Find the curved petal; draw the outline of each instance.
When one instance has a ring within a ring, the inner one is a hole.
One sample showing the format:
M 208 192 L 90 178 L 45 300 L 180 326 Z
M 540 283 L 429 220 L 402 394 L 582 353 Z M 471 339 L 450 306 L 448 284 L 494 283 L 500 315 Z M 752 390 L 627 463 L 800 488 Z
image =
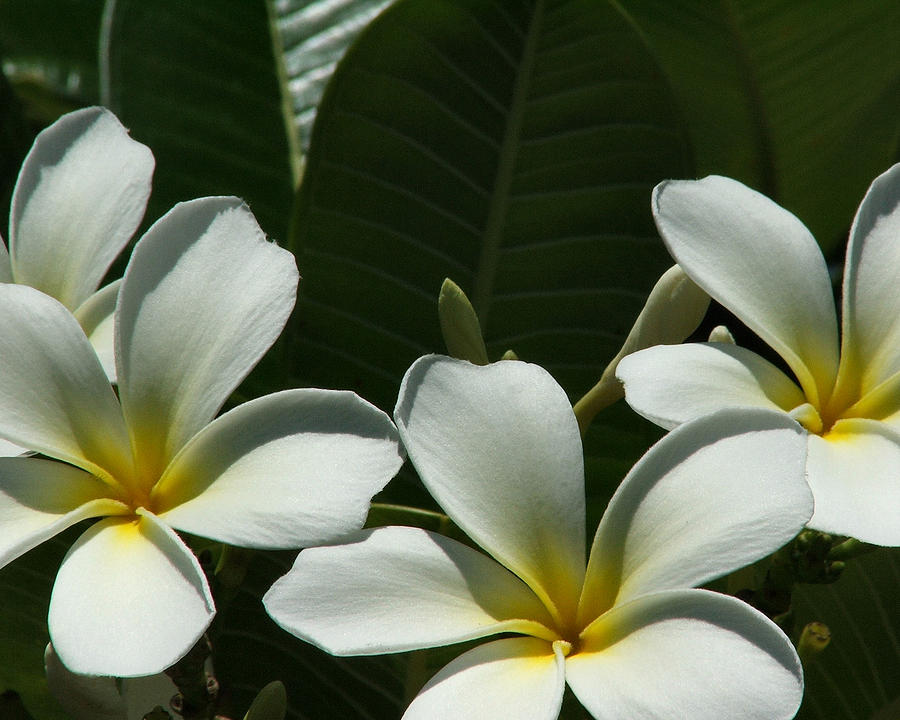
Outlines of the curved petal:
M 616 491 L 599 525 L 590 556 L 579 621 L 586 624 L 613 605 L 651 591 L 695 586 L 744 566 L 772 552 L 795 536 L 813 514 L 813 499 L 804 477 L 807 435 L 786 415 L 762 410 L 727 410 L 693 421 L 672 431 L 643 455 Z
M 193 435 L 214 417 L 219 408 L 279 335 L 294 305 L 298 275 L 292 254 L 267 241 L 249 209 L 237 198 L 205 198 L 178 205 L 152 226 L 136 246 L 121 286 L 116 318 L 116 358 L 121 402 L 132 436 L 137 461 L 149 477 L 158 478 L 170 460 Z
M 666 181 L 654 188 L 652 207 L 657 226 L 671 254 L 697 284 L 737 316 L 785 359 L 813 404 L 820 407 L 831 391 L 838 367 L 837 323 L 829 276 L 823 256 L 811 233 L 796 217 L 766 197 L 736 181 L 712 175 L 699 181 Z
M 860 206 L 851 229 L 844 276 L 843 299 L 843 325 L 841 361 L 841 384 L 859 385 L 848 390 L 863 395 L 900 370 L 900 295 L 896 292 L 900 279 L 900 163 L 874 180 Z
M 799 387 L 779 369 L 755 353 L 739 346 L 722 343 L 690 343 L 681 345 L 657 346 L 628 355 L 619 364 L 616 375 L 624 383 L 626 401 L 637 413 L 663 427 L 671 429 L 684 422 L 726 408 L 761 408 L 788 412 L 806 401 Z
M 193 646 L 207 628 L 215 613 L 213 601 L 205 576 L 195 557 L 178 536 L 149 513 L 140 511 L 140 517 L 105 519 L 92 526 L 74 543 L 61 564 L 51 596 L 48 620 L 51 639 L 60 658 L 69 669 L 80 674 L 130 677 L 156 674 L 171 666 Z
M 451 518 L 476 542 L 524 580 L 548 605 L 568 617 L 575 608 L 583 577 L 585 540 L 583 454 L 580 435 L 571 405 L 562 389 L 545 370 L 535 365 L 509 360 L 482 367 L 440 356 L 421 357 L 405 374 L 394 414 L 404 445 L 424 484 Z
M 0 283 L 9 283 L 13 282 L 12 270 L 8 251 L 3 240 L 2 235 L 0 235 Z
M 900 546 L 900 475 L 900 433 L 881 422 L 863 419 L 839 420 L 825 437 L 810 435 L 809 440 L 808 481 L 815 498 L 815 512 L 808 525 L 812 528 L 833 534 L 852 536 L 862 541 L 885 546 Z
M 362 527 L 373 495 L 384 487 L 404 462 L 395 428 L 387 415 L 350 392 L 310 389 L 299 389 L 273 394 L 245 403 L 213 421 L 196 435 L 170 465 L 150 497 L 156 512 L 166 523 L 181 530 L 241 546 L 267 548 L 293 548 L 327 543 Z
M 0 527 L 4 528 L 0 536 L 0 567 L 77 522 L 92 517 L 129 513 L 128 506 L 109 497 L 110 488 L 89 473 L 69 465 L 39 458 L 0 458 Z
M 117 400 L 92 348 L 74 317 L 56 300 L 28 286 L 0 283 L 0 435 L 21 446 L 76 465 L 113 483 L 111 476 L 126 476 L 131 470 L 129 439 Z
M 78 675 L 67 669 L 59 659 L 54 650 L 52 644 L 48 644 L 45 651 L 44 661 L 47 685 L 54 698 L 73 720 L 127 720 L 126 705 L 118 690 L 116 678 Z
M 107 376 L 112 383 L 116 383 L 116 370 L 114 352 L 114 317 L 121 280 L 116 280 L 93 294 L 76 309 L 74 314 L 94 349 Z
M 504 632 L 550 632 L 542 624 L 550 621 L 542 604 L 523 582 L 487 556 L 454 540 L 416 528 L 386 527 L 363 532 L 346 544 L 302 550 L 289 573 L 276 581 L 263 600 L 268 613 L 283 629 L 335 655 L 380 654 L 445 645 Z
M 578 699 L 599 720 L 656 720 L 660 718 L 689 718 L 693 720 L 790 720 L 798 710 L 803 695 L 803 676 L 799 660 L 788 638 L 767 618 L 737 599 L 702 590 L 671 590 L 641 597 L 604 615 L 584 632 L 581 651 L 567 658 L 566 669 L 567 681 Z
M 565 687 L 565 661 L 559 649 L 554 650 L 548 642 L 532 638 L 510 638 L 484 644 L 462 654 L 442 669 L 429 681 L 404 713 L 402 720 L 481 720 L 485 718 L 502 718 L 506 720 L 554 720 L 558 717 Z
M 25 160 L 14 191 L 10 213 L 10 253 L 15 281 L 33 286 L 55 297 L 71 310 L 81 304 L 97 287 L 111 264 L 140 224 L 150 193 L 154 160 L 149 148 L 129 138 L 128 132 L 111 112 L 99 107 L 90 107 L 67 114 L 40 133 Z
M 9 457 L 16 457 L 28 452 L 27 449 L 3 439 L 0 437 L 0 458 Z

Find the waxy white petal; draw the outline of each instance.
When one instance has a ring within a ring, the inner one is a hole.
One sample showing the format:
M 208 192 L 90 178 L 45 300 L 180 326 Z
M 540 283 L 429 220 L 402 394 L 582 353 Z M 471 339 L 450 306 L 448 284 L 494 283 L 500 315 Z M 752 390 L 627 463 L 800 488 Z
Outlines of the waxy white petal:
M 805 480 L 806 434 L 784 414 L 761 410 L 725 410 L 678 427 L 652 447 L 631 470 L 614 495 L 600 523 L 591 551 L 579 621 L 587 623 L 612 606 L 641 594 L 662 589 L 692 587 L 731 572 L 775 551 L 799 532 L 813 513 L 813 499 Z
M 811 402 L 824 401 L 833 386 L 838 364 L 837 323 L 829 276 L 823 256 L 810 232 L 795 216 L 761 194 L 730 178 L 711 176 L 698 181 L 664 181 L 653 190 L 652 207 L 657 226 L 672 256 L 695 282 L 739 318 L 783 357 L 800 381 Z
M 111 382 L 116 383 L 116 370 L 114 352 L 114 317 L 121 280 L 117 280 L 94 293 L 77 308 L 74 314 L 96 352 L 104 371 Z
M 644 596 L 609 612 L 584 633 L 581 650 L 566 659 L 566 679 L 577 697 L 597 720 L 658 720 L 662 718 L 700 720 L 788 720 L 796 714 L 803 694 L 803 678 L 799 660 L 788 638 L 767 618 L 735 598 L 702 590 L 671 590 Z
M 171 464 L 152 493 L 154 509 L 167 524 L 185 531 L 245 547 L 293 548 L 329 542 L 363 526 L 372 498 L 398 471 L 403 461 L 396 429 L 386 414 L 350 392 L 310 389 L 298 389 L 273 394 L 242 404 L 201 429 Z
M 110 488 L 92 475 L 80 469 L 66 464 L 34 457 L 0 458 L 0 567 L 81 520 L 102 515 L 120 515 L 130 511 L 123 503 L 109 498 Z
M 427 356 L 416 361 L 405 375 L 394 415 L 404 444 L 425 486 L 447 513 L 471 538 L 529 584 L 550 607 L 556 605 L 563 615 L 574 610 L 584 573 L 584 498 L 582 445 L 575 417 L 565 393 L 546 371 L 535 365 L 508 360 L 483 367 L 440 356 Z
M 298 274 L 292 254 L 267 241 L 249 209 L 237 198 L 204 198 L 178 205 L 156 222 L 136 245 L 120 289 L 117 316 L 116 356 L 121 403 L 132 435 L 137 463 L 148 474 L 158 477 L 182 446 L 215 416 L 221 405 L 278 337 L 294 305 Z
M 880 421 L 853 419 L 839 420 L 825 437 L 809 435 L 808 481 L 816 500 L 815 512 L 809 523 L 811 528 L 834 534 L 852 536 L 862 541 L 885 546 L 900 546 L 900 472 L 900 433 Z
M 57 298 L 72 311 L 96 289 L 110 265 L 126 244 L 140 223 L 150 194 L 154 160 L 149 148 L 129 138 L 127 131 L 113 114 L 103 108 L 90 107 L 67 114 L 39 134 L 24 162 L 13 195 L 10 213 L 10 253 L 15 281 L 35 287 Z
M 0 437 L 0 458 L 5 457 L 16 457 L 24 453 L 28 452 L 27 449 L 3 439 Z
M 805 397 L 799 387 L 779 369 L 755 353 L 739 346 L 722 343 L 690 343 L 685 345 L 656 346 L 625 357 L 619 364 L 616 375 L 624 383 L 626 400 L 635 411 L 660 426 L 671 429 L 684 422 L 726 408 L 762 408 L 787 412 L 805 402 Z
M 205 576 L 193 554 L 174 532 L 150 514 L 143 512 L 139 517 L 103 519 L 89 528 L 69 550 L 59 569 L 51 598 L 48 621 L 51 639 L 60 658 L 69 669 L 76 673 L 128 677 L 156 674 L 175 663 L 193 646 L 207 628 L 216 612 Z
M 403 720 L 485 720 L 489 718 L 508 720 L 555 720 L 560 712 L 565 684 L 565 661 L 558 649 L 554 651 L 548 642 L 532 638 L 509 638 L 481 645 L 461 655 L 442 669 L 428 682 L 403 715 Z
M 91 346 L 74 317 L 56 300 L 28 286 L 0 283 L 0 435 L 19 445 L 74 464 L 111 481 L 110 475 L 126 475 L 131 469 L 130 447 L 119 404 Z
M 388 527 L 365 531 L 342 545 L 303 549 L 291 570 L 274 584 L 262 599 L 270 616 L 287 631 L 335 655 L 379 654 L 445 645 L 503 632 L 549 632 L 537 624 L 550 622 L 547 612 L 533 592 L 519 579 L 489 557 L 454 540 L 416 528 Z
M 900 294 L 896 291 L 900 283 L 900 163 L 875 179 L 860 206 L 851 229 L 844 276 L 843 299 L 843 341 L 841 359 L 841 382 L 859 383 L 860 388 L 850 388 L 864 394 L 900 370 Z

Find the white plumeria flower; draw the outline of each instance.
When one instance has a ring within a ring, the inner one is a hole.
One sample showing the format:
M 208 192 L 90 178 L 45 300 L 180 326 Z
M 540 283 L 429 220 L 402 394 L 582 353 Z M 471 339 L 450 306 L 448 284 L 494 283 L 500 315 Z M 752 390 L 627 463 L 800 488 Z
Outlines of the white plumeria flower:
M 826 265 L 812 234 L 794 215 L 737 181 L 715 176 L 698 181 L 668 181 L 654 189 L 652 206 L 658 228 L 673 257 L 700 287 L 744 322 L 784 359 L 794 378 L 746 348 L 720 343 L 703 343 L 651 348 L 626 357 L 616 372 L 625 385 L 626 400 L 637 412 L 667 429 L 720 408 L 766 408 L 785 413 L 800 423 L 808 434 L 807 478 L 816 500 L 810 528 L 882 545 L 900 545 L 900 291 L 900 164 L 874 180 L 860 206 L 850 232 L 844 276 L 840 349 L 834 301 Z
M 102 107 L 90 107 L 68 113 L 38 134 L 21 168 L 11 199 L 9 226 L 9 252 L 0 240 L 0 281 L 30 285 L 54 297 L 76 315 L 97 350 L 105 367 L 114 378 L 112 317 L 119 282 L 114 283 L 97 292 L 98 285 L 141 223 L 149 197 L 155 161 L 148 147 L 132 139 L 113 113 Z
M 392 477 L 402 462 L 396 431 L 388 416 L 349 392 L 297 388 L 255 399 L 213 419 L 224 402 L 279 335 L 294 305 L 298 278 L 293 255 L 266 240 L 249 209 L 235 198 L 206 198 L 179 204 L 152 226 L 137 244 L 119 289 L 115 318 L 118 399 L 76 319 L 56 300 L 28 286 L 0 284 L 0 436 L 50 458 L 0 458 L 0 567 L 79 520 L 103 516 L 76 541 L 62 562 L 52 591 L 48 620 L 51 640 L 62 662 L 74 673 L 128 677 L 158 673 L 178 660 L 205 631 L 215 612 L 209 587 L 197 560 L 174 530 L 253 548 L 288 548 L 328 542 L 362 526 L 372 496 Z
M 394 415 L 403 441 L 424 484 L 448 514 L 490 556 L 441 535 L 410 527 L 387 527 L 366 531 L 347 544 L 301 551 L 293 568 L 263 598 L 269 614 L 288 631 L 336 655 L 377 654 L 433 647 L 500 634 L 513 634 L 468 650 L 437 673 L 406 710 L 405 720 L 471 720 L 501 717 L 510 720 L 551 720 L 558 715 L 566 682 L 593 717 L 605 720 L 748 718 L 770 720 L 793 717 L 802 696 L 802 670 L 792 644 L 770 620 L 735 598 L 693 587 L 745 565 L 775 550 L 799 531 L 812 512 L 812 497 L 801 477 L 806 448 L 795 423 L 771 411 L 724 412 L 673 431 L 639 461 L 616 492 L 598 528 L 589 559 L 585 560 L 585 503 L 581 438 L 568 398 L 547 372 L 536 366 L 509 360 L 483 367 L 431 355 L 416 362 L 406 374 Z

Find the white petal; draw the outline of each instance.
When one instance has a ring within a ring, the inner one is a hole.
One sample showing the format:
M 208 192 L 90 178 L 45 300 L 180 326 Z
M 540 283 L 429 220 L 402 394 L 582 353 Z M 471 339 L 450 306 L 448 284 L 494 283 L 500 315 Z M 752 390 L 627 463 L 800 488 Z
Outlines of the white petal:
M 785 415 L 763 410 L 723 411 L 694 421 L 677 428 L 652 447 L 634 467 L 613 496 L 597 530 L 587 572 L 581 618 L 586 623 L 614 604 L 654 590 L 691 587 L 738 569 L 778 549 L 798 533 L 813 513 L 812 496 L 805 480 L 806 434 Z
M 91 107 L 67 114 L 39 134 L 23 165 L 13 195 L 10 214 L 10 253 L 15 281 L 35 287 L 57 298 L 70 309 L 76 308 L 95 290 L 112 262 L 126 244 L 140 223 L 149 197 L 154 161 L 149 149 L 131 138 L 113 114 L 103 108 Z
M 838 358 L 837 324 L 829 276 L 823 256 L 810 232 L 796 217 L 766 197 L 736 181 L 714 175 L 698 181 L 667 181 L 654 188 L 652 206 L 657 225 L 671 254 L 697 284 L 737 316 L 783 357 L 800 381 L 812 403 L 818 405 L 830 393 L 837 370 Z
M 330 542 L 363 526 L 372 496 L 383 488 L 404 462 L 395 427 L 386 414 L 350 392 L 309 389 L 276 393 L 244 404 L 220 417 L 198 433 L 175 459 L 153 491 L 152 500 L 155 510 L 171 527 L 241 546 L 268 548 L 293 548 Z
M 805 397 L 799 387 L 779 369 L 758 355 L 742 347 L 721 343 L 690 343 L 682 345 L 656 346 L 627 356 L 619 364 L 616 375 L 624 383 L 626 400 L 635 411 L 658 425 L 670 429 L 684 422 L 726 408 L 763 408 L 787 412 L 805 402 Z
M 289 632 L 335 655 L 381 654 L 450 644 L 503 632 L 549 632 L 538 623 L 549 623 L 549 617 L 537 597 L 515 576 L 487 556 L 454 540 L 416 528 L 388 527 L 362 532 L 348 544 L 302 550 L 291 570 L 274 584 L 262 600 L 273 619 Z
M 13 282 L 13 278 L 12 273 L 9 255 L 3 240 L 2 235 L 0 235 L 0 283 L 9 283 Z
M 900 279 L 900 163 L 878 177 L 872 184 L 861 204 L 851 229 L 844 277 L 843 310 L 842 382 L 860 382 L 862 395 L 900 370 L 900 293 L 896 292 Z M 843 377 L 847 373 L 858 377 Z
M 485 720 L 493 718 L 508 720 L 556 720 L 560 711 L 565 683 L 564 659 L 559 651 L 555 652 L 547 641 L 530 638 L 509 638 L 481 645 L 461 655 L 438 672 L 425 686 L 406 711 L 402 720 Z
M 47 684 L 53 697 L 73 720 L 127 720 L 125 703 L 119 692 L 115 678 L 79 675 L 68 670 L 60 661 L 51 644 L 47 644 L 44 657 Z
M 25 285 L 1 284 L 0 292 L 0 435 L 21 446 L 72 463 L 101 476 L 128 474 L 131 468 L 129 441 L 118 402 L 92 348 L 74 317 L 53 298 Z
M 546 371 L 535 365 L 507 360 L 483 367 L 436 355 L 420 358 L 405 374 L 394 415 L 404 444 L 424 484 L 451 518 L 475 541 L 529 584 L 550 607 L 556 605 L 563 615 L 574 610 L 583 577 L 585 533 L 582 444 L 575 417 L 565 393 Z
M 770 620 L 737 599 L 701 590 L 672 590 L 645 596 L 610 612 L 587 630 L 581 651 L 566 658 L 566 679 L 577 697 L 597 720 L 658 720 L 662 718 L 700 720 L 788 720 L 796 714 L 804 691 L 801 664 L 789 640 Z
M 839 420 L 825 437 L 810 435 L 809 440 L 808 479 L 815 499 L 815 512 L 808 526 L 828 533 L 851 536 L 865 542 L 888 546 L 900 546 L 900 474 L 900 434 L 884 423 L 862 419 Z
M 39 458 L 0 458 L 0 527 L 4 528 L 0 536 L 0 567 L 70 526 L 86 518 L 127 513 L 128 509 L 124 504 L 109 498 L 110 488 L 89 473 L 69 465 Z
M 3 439 L 0 437 L 0 458 L 5 457 L 17 457 L 29 451 L 27 449 Z
M 268 242 L 248 208 L 236 198 L 205 198 L 177 205 L 153 226 L 136 245 L 120 289 L 117 313 L 116 357 L 120 395 L 136 450 L 137 460 L 149 475 L 159 476 L 169 461 L 193 435 L 213 418 L 222 404 L 277 338 L 294 305 L 298 275 L 293 255 Z
M 175 663 L 193 646 L 207 628 L 216 612 L 205 576 L 193 554 L 175 534 L 150 514 L 142 513 L 141 517 L 126 519 L 109 518 L 96 523 L 77 540 L 64 559 L 58 573 L 51 598 L 48 621 L 51 639 L 62 662 L 75 673 L 129 677 L 156 674 Z
M 117 280 L 94 293 L 77 308 L 74 314 L 94 349 L 107 376 L 112 383 L 116 383 L 116 370 L 114 354 L 114 317 L 121 280 Z

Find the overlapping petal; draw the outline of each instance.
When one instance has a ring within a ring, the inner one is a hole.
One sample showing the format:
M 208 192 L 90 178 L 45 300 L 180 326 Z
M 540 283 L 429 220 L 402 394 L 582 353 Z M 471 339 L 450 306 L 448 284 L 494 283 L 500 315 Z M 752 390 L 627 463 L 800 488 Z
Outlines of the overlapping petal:
M 93 107 L 69 113 L 40 133 L 25 160 L 13 194 L 10 213 L 10 253 L 13 276 L 16 282 L 33 286 L 56 298 L 73 311 L 95 290 L 112 262 L 126 244 L 140 223 L 149 197 L 154 161 L 149 149 L 131 138 L 113 114 L 103 108 Z
M 0 567 L 70 526 L 84 519 L 105 515 L 116 515 L 129 512 L 129 508 L 122 503 L 109 498 L 109 487 L 87 472 L 66 464 L 38 458 L 0 458 Z
M 582 446 L 575 417 L 566 395 L 550 375 L 538 366 L 517 362 L 502 362 L 482 367 L 440 356 L 428 356 L 417 360 L 404 376 L 395 416 L 402 440 L 425 485 L 451 518 L 488 552 L 526 581 L 545 602 L 565 615 L 574 610 L 584 571 L 584 499 Z
M 0 283 L 0 435 L 19 445 L 74 464 L 113 483 L 112 476 L 125 477 L 131 472 L 130 447 L 119 404 L 92 348 L 74 317 L 56 300 L 28 286 Z
M 151 494 L 155 511 L 165 522 L 178 529 L 246 547 L 293 548 L 326 543 L 362 527 L 372 498 L 399 469 L 403 461 L 396 430 L 387 415 L 352 393 L 313 389 L 298 389 L 272 394 L 243 404 L 213 421 L 196 435 L 170 465 Z
M 3 240 L 2 235 L 0 235 L 0 283 L 9 283 L 13 281 L 12 271 L 8 251 Z
M 843 297 L 843 330 L 841 360 L 841 383 L 858 381 L 860 388 L 850 388 L 862 395 L 900 371 L 900 293 L 896 292 L 900 284 L 900 168 L 899 163 L 875 179 L 860 206 L 851 229 L 844 276 Z
M 121 280 L 116 280 L 93 294 L 75 310 L 74 314 L 96 352 L 104 371 L 112 383 L 116 382 L 116 369 L 114 353 L 114 317 Z
M 734 180 L 712 175 L 699 181 L 665 181 L 653 191 L 652 207 L 657 226 L 672 256 L 696 283 L 736 315 L 785 359 L 814 405 L 828 398 L 838 367 L 837 322 L 828 271 L 815 239 L 796 217 L 766 197 Z
M 140 511 L 139 516 L 130 518 L 107 518 L 93 525 L 72 546 L 59 569 L 50 602 L 48 625 L 55 649 L 64 664 L 75 673 L 129 677 L 155 674 L 172 665 L 190 649 L 206 629 L 214 616 L 214 605 L 205 576 L 195 557 L 174 532 L 148 513 Z
M 773 552 L 797 534 L 812 515 L 813 499 L 805 480 L 806 434 L 783 413 L 751 410 L 725 410 L 677 428 L 652 447 L 630 472 L 613 497 L 599 525 L 591 552 L 579 619 L 585 624 L 612 606 L 653 590 L 693 587 L 737 569 Z
M 116 678 L 78 675 L 68 670 L 59 659 L 53 648 L 52 644 L 48 644 L 44 657 L 47 685 L 57 701 L 70 717 L 76 720 L 126 720 L 126 704 L 118 690 Z
M 532 638 L 509 638 L 481 645 L 461 655 L 442 669 L 428 682 L 403 715 L 403 720 L 481 720 L 485 718 L 503 718 L 507 720 L 555 720 L 560 712 L 565 684 L 565 660 L 559 650 L 551 649 L 550 643 Z
M 171 459 L 191 437 L 214 417 L 219 408 L 280 334 L 295 302 L 298 274 L 292 254 L 268 242 L 249 209 L 237 198 L 205 198 L 177 205 L 150 228 L 136 247 L 120 288 L 117 315 L 116 355 L 121 403 L 131 433 L 138 465 L 150 476 L 159 477 Z
M 689 718 L 693 720 L 719 720 L 723 718 L 746 720 L 787 720 L 794 717 L 802 698 L 803 678 L 799 660 L 789 640 L 772 622 L 736 598 L 701 590 L 669 590 L 642 596 L 607 613 L 584 632 L 581 651 L 566 660 L 566 678 L 575 695 L 597 720 L 657 720 L 661 718 Z
M 809 527 L 834 534 L 852 536 L 862 541 L 887 546 L 900 546 L 900 525 L 897 521 L 897 510 L 900 506 L 900 482 L 897 477 L 900 466 L 900 433 L 881 422 L 858 418 L 838 420 L 826 437 L 809 435 L 808 481 L 816 500 L 815 512 Z
M 626 356 L 619 364 L 616 375 L 625 385 L 627 403 L 637 412 L 658 425 L 670 429 L 684 422 L 726 408 L 745 407 L 789 411 L 805 403 L 805 397 L 799 387 L 779 369 L 755 353 L 739 346 L 721 343 L 690 343 L 682 345 L 657 346 Z
M 336 655 L 378 654 L 445 645 L 504 632 L 548 633 L 545 625 L 551 621 L 545 609 L 533 592 L 518 578 L 490 558 L 454 540 L 416 528 L 388 527 L 363 532 L 347 544 L 302 550 L 290 572 L 276 582 L 263 598 L 267 611 L 284 629 Z M 546 653 L 550 644 L 542 640 Z

